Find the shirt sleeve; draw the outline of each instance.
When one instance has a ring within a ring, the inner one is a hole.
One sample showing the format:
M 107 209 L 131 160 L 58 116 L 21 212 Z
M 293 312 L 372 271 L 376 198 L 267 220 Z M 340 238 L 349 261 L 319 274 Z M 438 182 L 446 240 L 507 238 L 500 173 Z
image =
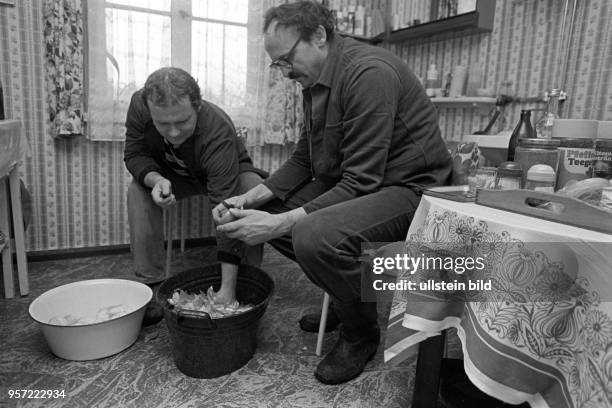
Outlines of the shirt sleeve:
M 127 168 L 134 178 L 143 186 L 146 174 L 152 171 L 161 172 L 160 167 L 154 159 L 150 148 L 145 141 L 144 132 L 145 126 L 150 117 L 147 109 L 141 96 L 141 91 L 134 93 L 131 99 L 126 119 L 126 138 L 124 152 L 124 161 Z
M 217 114 L 214 110 L 210 110 L 206 118 L 206 124 L 204 132 L 205 142 L 199 156 L 199 165 L 206 175 L 206 187 L 209 199 L 213 207 L 219 203 L 235 194 L 238 185 L 239 169 L 239 142 L 232 124 Z M 221 232 L 216 231 L 217 249 L 217 261 L 235 264 L 239 264 L 244 256 L 245 244 L 238 240 L 229 238 Z
M 214 205 L 231 196 L 235 191 L 238 185 L 239 163 L 237 137 L 233 128 L 230 124 L 218 119 L 211 121 L 209 117 L 209 123 L 206 129 L 206 142 L 205 147 L 200 155 L 200 166 L 203 168 L 206 175 L 207 190 L 211 201 Z
M 398 103 L 401 86 L 399 76 L 393 68 L 383 61 L 375 60 L 357 66 L 349 74 L 342 90 L 342 99 L 340 103 L 344 112 L 342 129 L 344 134 L 340 146 L 342 176 L 340 181 L 329 190 L 303 206 L 307 213 L 377 191 L 383 181 Z
M 293 153 L 287 161 L 263 183 L 267 187 L 271 190 L 274 195 L 284 201 L 292 193 L 312 178 L 309 144 L 305 130 L 303 128 L 296 147 Z

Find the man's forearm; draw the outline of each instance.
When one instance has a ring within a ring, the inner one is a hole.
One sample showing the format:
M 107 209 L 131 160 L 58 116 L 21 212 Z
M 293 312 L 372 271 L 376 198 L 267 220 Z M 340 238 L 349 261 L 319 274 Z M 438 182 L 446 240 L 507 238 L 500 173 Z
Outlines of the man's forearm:
M 144 178 L 144 183 L 147 187 L 152 188 L 161 180 L 166 179 L 160 173 L 153 171 L 148 173 L 147 173 Z
M 244 194 L 246 201 L 246 206 L 249 208 L 256 208 L 259 206 L 264 204 L 274 198 L 274 195 L 270 189 L 263 184 L 259 184 Z

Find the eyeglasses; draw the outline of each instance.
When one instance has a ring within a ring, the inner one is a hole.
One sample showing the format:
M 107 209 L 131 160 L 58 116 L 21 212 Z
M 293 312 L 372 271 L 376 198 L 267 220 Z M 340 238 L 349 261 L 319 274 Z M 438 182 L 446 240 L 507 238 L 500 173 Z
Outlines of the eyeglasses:
M 292 70 L 293 66 L 293 62 L 292 61 L 294 52 L 297 46 L 301 40 L 299 37 L 295 43 L 288 52 L 280 56 L 271 62 L 270 67 L 272 68 L 285 69 Z

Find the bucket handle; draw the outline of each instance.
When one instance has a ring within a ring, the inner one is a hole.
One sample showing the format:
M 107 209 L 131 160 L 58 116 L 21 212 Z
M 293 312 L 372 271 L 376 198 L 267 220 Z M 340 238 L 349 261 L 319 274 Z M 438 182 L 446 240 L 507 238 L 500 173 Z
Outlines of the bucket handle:
M 208 313 L 200 311 L 188 310 L 177 310 L 177 323 L 180 324 L 184 319 L 189 318 L 193 318 L 200 319 L 208 329 L 215 329 L 217 324 L 213 321 Z

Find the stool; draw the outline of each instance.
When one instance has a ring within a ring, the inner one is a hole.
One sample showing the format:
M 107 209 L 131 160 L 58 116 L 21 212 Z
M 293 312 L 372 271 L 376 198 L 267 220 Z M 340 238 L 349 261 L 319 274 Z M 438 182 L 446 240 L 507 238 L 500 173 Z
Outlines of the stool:
M 185 236 L 187 227 L 186 222 L 186 200 L 183 200 L 172 207 L 164 208 L 163 212 L 164 236 L 167 242 L 166 245 L 166 252 L 165 275 L 168 279 L 171 275 L 172 245 L 173 218 L 175 211 L 177 214 L 177 219 L 180 223 L 179 235 L 180 239 L 180 249 L 183 253 L 185 249 Z
M 7 176 L 0 178 L 0 251 L 2 254 L 2 261 L 4 292 L 6 298 L 13 298 L 15 294 L 12 255 L 13 251 L 16 251 L 19 290 L 20 296 L 25 296 L 29 294 L 29 286 L 27 264 L 25 252 L 25 238 L 22 209 L 20 185 L 17 168 L 17 164 L 9 170 L 8 178 Z M 14 235 L 11 235 L 11 225 Z M 12 221 L 10 216 L 12 212 Z
M 325 292 L 322 303 L 322 309 L 318 334 L 317 338 L 316 353 L 317 356 L 321 356 L 322 350 L 322 345 L 325 332 L 325 328 L 326 324 L 329 307 L 330 302 L 330 298 L 329 294 Z

